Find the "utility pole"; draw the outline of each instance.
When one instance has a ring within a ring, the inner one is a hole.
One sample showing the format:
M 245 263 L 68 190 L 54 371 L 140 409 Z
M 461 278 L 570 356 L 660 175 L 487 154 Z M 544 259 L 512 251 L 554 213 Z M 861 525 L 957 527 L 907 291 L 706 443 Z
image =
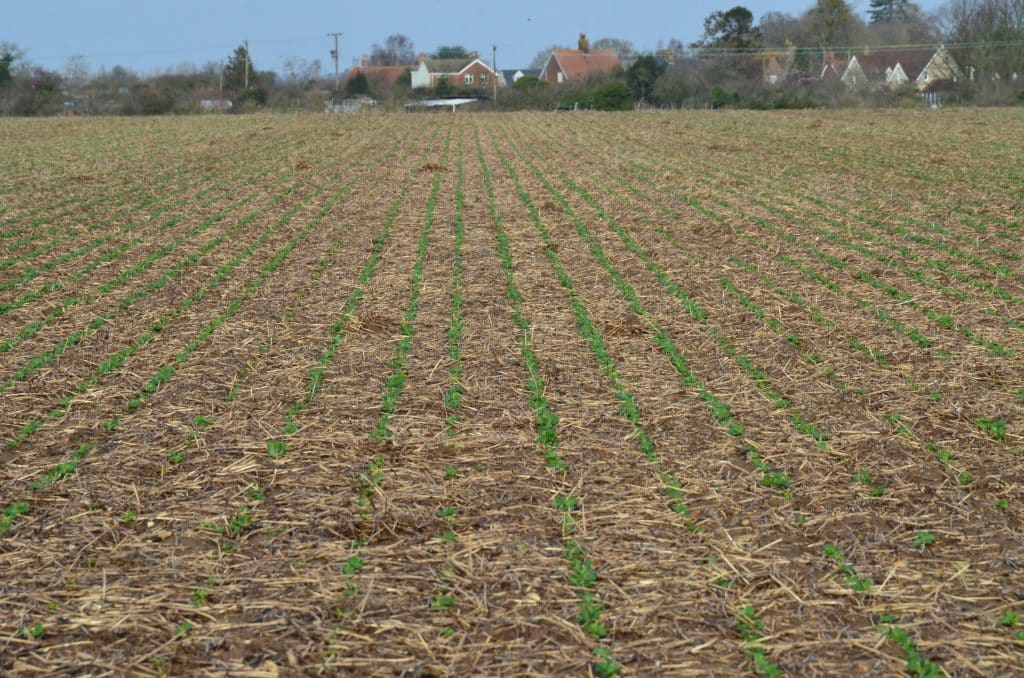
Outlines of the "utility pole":
M 335 71 L 335 85 L 334 89 L 336 95 L 339 90 L 339 37 L 342 33 L 335 32 L 329 33 L 327 35 L 334 38 L 334 49 L 329 52 L 334 61 Z
M 250 66 L 249 45 L 247 39 L 243 41 L 245 52 L 245 64 L 244 87 L 247 91 L 249 87 L 249 74 Z
M 224 77 L 224 73 L 225 65 L 222 59 L 220 63 L 220 85 L 219 89 L 221 93 L 223 93 Z
M 497 103 L 498 81 L 499 74 L 496 65 L 496 44 L 492 44 L 492 68 L 494 77 L 493 80 L 493 98 L 495 107 Z

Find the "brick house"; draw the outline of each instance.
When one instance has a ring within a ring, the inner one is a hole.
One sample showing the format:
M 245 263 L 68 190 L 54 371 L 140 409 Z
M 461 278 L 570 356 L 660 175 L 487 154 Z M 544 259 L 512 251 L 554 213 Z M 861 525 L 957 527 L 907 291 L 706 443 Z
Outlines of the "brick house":
M 349 69 L 345 76 L 345 82 L 359 74 L 364 75 L 371 86 L 382 86 L 388 88 L 393 87 L 398 79 L 402 77 L 406 72 L 414 69 L 415 65 L 378 66 L 370 65 L 369 55 L 364 55 L 360 65 Z
M 418 67 L 412 71 L 412 89 L 436 87 L 439 81 L 444 79 L 455 88 L 485 92 L 489 91 L 494 87 L 495 72 L 474 53 L 463 59 L 432 59 L 425 56 L 420 57 Z M 503 79 L 498 75 L 498 86 L 504 86 Z
M 577 50 L 554 50 L 543 66 L 539 79 L 552 84 L 558 84 L 570 81 L 585 81 L 596 74 L 609 73 L 622 68 L 622 63 L 617 54 L 612 50 L 591 50 L 586 35 L 581 33 Z

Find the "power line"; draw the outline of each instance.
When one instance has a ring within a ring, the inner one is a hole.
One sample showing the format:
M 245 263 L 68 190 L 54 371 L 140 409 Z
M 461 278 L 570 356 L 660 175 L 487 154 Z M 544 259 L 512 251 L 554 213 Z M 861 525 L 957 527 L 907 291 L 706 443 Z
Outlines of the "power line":
M 900 52 L 934 50 L 943 45 L 948 50 L 980 49 L 989 48 L 1024 47 L 1024 40 L 963 43 L 943 43 L 939 45 L 932 43 L 909 44 L 881 46 L 866 45 L 844 46 L 815 46 L 811 47 L 783 46 L 741 48 L 717 47 L 696 47 L 668 50 L 654 50 L 658 53 L 665 54 L 670 53 L 676 56 L 726 56 L 755 55 L 767 52 L 786 52 L 800 54 L 819 54 L 823 52 L 861 52 L 866 49 L 873 53 L 882 52 Z
M 72 57 L 82 57 L 88 59 L 111 58 L 142 56 L 153 56 L 183 54 L 193 54 L 197 53 L 230 50 L 236 49 L 237 45 L 220 44 L 216 45 L 132 51 L 84 54 L 80 52 L 64 55 L 37 56 L 32 58 L 42 61 L 48 61 L 65 60 Z M 256 47 L 278 44 L 305 42 L 321 37 L 317 35 L 274 39 L 266 39 L 250 40 L 249 42 Z

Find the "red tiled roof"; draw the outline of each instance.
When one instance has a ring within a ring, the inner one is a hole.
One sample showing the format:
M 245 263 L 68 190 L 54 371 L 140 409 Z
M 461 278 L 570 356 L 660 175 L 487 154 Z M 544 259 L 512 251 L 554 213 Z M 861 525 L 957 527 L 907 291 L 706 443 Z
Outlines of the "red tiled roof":
M 413 70 L 415 67 L 408 65 L 401 65 L 399 66 L 357 66 L 350 68 L 346 75 L 346 80 L 355 76 L 356 74 L 361 73 L 369 80 L 377 80 L 388 86 L 394 85 L 397 79 L 408 70 Z
M 554 50 L 552 55 L 561 68 L 567 79 L 572 80 L 580 79 L 584 80 L 596 73 L 610 72 L 616 67 L 621 67 L 621 62 L 617 54 L 611 50 L 592 50 L 587 53 L 576 50 Z

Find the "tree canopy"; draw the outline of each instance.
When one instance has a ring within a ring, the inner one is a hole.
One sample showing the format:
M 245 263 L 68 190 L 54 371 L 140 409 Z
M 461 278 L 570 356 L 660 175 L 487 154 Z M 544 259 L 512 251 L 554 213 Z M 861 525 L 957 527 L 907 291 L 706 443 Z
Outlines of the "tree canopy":
M 370 91 L 368 81 L 366 77 L 362 72 L 358 72 L 347 80 L 345 84 L 345 92 L 346 96 L 369 95 Z
M 760 31 L 754 24 L 753 15 L 750 10 L 742 6 L 736 6 L 726 12 L 717 11 L 710 14 L 704 21 L 704 35 L 694 46 L 708 48 L 736 48 L 740 49 L 751 48 L 760 46 L 761 37 Z
M 636 59 L 626 72 L 626 79 L 635 99 L 641 101 L 649 101 L 652 97 L 657 79 L 664 73 L 666 66 L 660 62 L 652 55 L 643 55 Z
M 12 79 L 12 68 L 14 64 L 21 56 L 21 52 L 14 43 L 4 42 L 0 44 L 0 85 Z
M 852 43 L 859 19 L 856 18 L 852 6 L 844 0 L 818 0 L 811 12 L 815 35 L 820 45 L 828 47 L 837 46 L 844 46 Z
M 435 59 L 458 59 L 467 58 L 469 53 L 462 45 L 444 45 L 437 48 L 430 56 Z

